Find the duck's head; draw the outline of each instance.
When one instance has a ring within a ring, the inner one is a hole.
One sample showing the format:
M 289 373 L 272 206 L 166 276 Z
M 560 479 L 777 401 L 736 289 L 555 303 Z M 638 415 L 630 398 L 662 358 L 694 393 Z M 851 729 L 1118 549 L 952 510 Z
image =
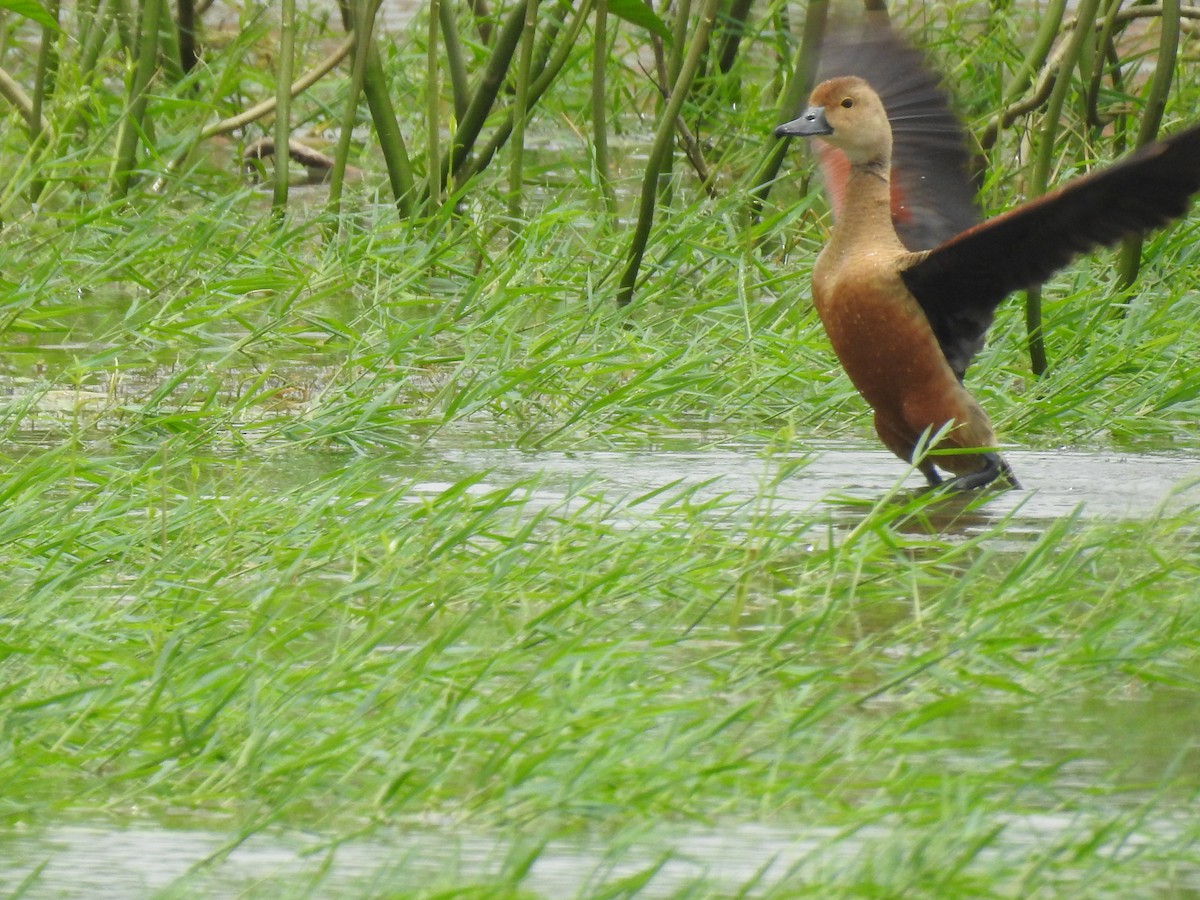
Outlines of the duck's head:
M 799 117 L 776 128 L 775 137 L 796 136 L 819 137 L 843 151 L 852 164 L 860 164 L 890 157 L 892 139 L 890 125 L 882 101 L 866 81 L 858 77 L 849 76 L 831 79 L 818 85 L 811 95 L 808 106 Z

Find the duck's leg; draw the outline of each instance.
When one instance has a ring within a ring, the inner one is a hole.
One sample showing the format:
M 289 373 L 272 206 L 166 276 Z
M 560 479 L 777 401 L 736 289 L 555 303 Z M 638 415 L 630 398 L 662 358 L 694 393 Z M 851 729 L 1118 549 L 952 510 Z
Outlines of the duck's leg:
M 876 408 L 874 412 L 874 423 L 877 434 L 886 447 L 901 459 L 911 464 L 915 455 L 917 441 L 906 425 L 902 423 L 896 415 L 889 415 Z M 943 484 L 943 480 L 936 468 L 933 460 L 927 457 L 914 464 L 926 479 L 929 487 L 936 487 Z
M 925 477 L 929 487 L 938 487 L 944 483 L 943 479 L 937 471 L 935 465 L 927 459 L 919 463 L 917 467 Z
M 985 461 L 985 466 L 979 471 L 958 476 L 946 483 L 949 489 L 957 491 L 973 490 L 987 486 L 999 478 L 1003 478 L 1010 487 L 1019 490 L 1021 486 L 1015 477 L 1009 465 L 998 453 L 989 452 L 982 455 Z

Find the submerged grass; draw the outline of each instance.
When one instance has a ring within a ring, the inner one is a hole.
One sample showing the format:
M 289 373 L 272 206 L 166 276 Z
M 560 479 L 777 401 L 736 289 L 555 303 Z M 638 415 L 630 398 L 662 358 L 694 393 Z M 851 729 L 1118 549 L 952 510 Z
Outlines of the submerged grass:
M 5 221 L 0 312 L 6 351 L 0 419 L 0 815 L 10 828 L 0 884 L 13 889 L 54 852 L 17 836 L 62 825 L 204 828 L 221 836 L 210 863 L 175 885 L 181 894 L 232 878 L 249 895 L 283 887 L 412 896 L 631 895 L 1016 896 L 1197 890 L 1196 759 L 1198 512 L 1180 503 L 1146 521 L 1028 520 L 906 495 L 801 508 L 778 501 L 778 485 L 803 476 L 808 445 L 827 437 L 868 437 L 869 421 L 850 383 L 836 368 L 806 300 L 808 271 L 824 230 L 814 200 L 784 194 L 750 227 L 737 192 L 660 213 L 636 302 L 621 311 L 612 298 L 626 239 L 599 215 L 588 168 L 537 149 L 525 160 L 527 220 L 514 229 L 501 188 L 484 185 L 426 221 L 400 223 L 379 179 L 348 191 L 336 220 L 295 190 L 285 223 L 272 222 L 269 200 L 205 161 L 122 204 L 51 189 L 45 209 Z M 1028 375 L 1019 310 L 1008 307 L 969 381 L 1011 444 L 1198 449 L 1200 311 L 1194 218 L 1150 241 L 1139 285 L 1116 293 L 1108 257 L 1072 267 L 1046 288 L 1051 372 L 1039 382 Z M 463 445 L 526 451 L 610 450 L 629 458 L 702 427 L 711 435 L 755 435 L 763 477 L 752 493 L 681 471 L 617 489 L 582 472 L 519 474 L 454 464 Z M 328 868 L 274 874 L 265 886 L 221 869 L 253 835 L 313 833 L 329 853 L 379 840 L 376 876 L 348 884 Z M 735 846 L 757 864 L 727 877 L 705 870 L 704 841 L 752 826 L 767 829 L 765 857 L 753 837 Z M 424 829 L 439 847 L 483 835 L 499 848 L 493 870 L 423 846 L 396 863 L 387 848 Z M 538 887 L 543 869 L 584 859 L 569 887 Z M 617 190 L 637 180 L 632 163 L 614 159 Z M 1182 77 L 1180 109 L 1196 87 Z
M 1001 541 L 1004 522 L 969 539 L 938 538 L 919 526 L 924 502 L 877 506 L 830 542 L 827 521 L 772 510 L 769 491 L 748 501 L 721 494 L 720 484 L 670 485 L 615 499 L 584 481 L 564 493 L 533 479 L 502 484 L 484 472 L 441 483 L 405 475 L 404 461 L 297 450 L 286 460 L 205 460 L 166 441 L 157 453 L 84 453 L 68 445 L 11 467 L 1 519 L 6 590 L 4 814 L 12 822 L 174 816 L 183 808 L 228 818 L 240 835 L 290 826 L 332 835 L 380 825 L 439 821 L 445 827 L 558 837 L 645 828 L 650 822 L 764 822 L 775 826 L 844 828 L 838 866 L 805 867 L 802 883 L 906 891 L 915 877 L 933 892 L 987 882 L 1045 888 L 1115 851 L 1114 839 L 1098 836 L 1091 847 L 1076 830 L 1113 818 L 1118 829 L 1182 839 L 1163 822 L 1192 801 L 1198 627 L 1196 519 L 1192 512 L 1134 525 L 1086 525 L 1068 518 L 1025 540 Z M 1111 725 L 1173 695 L 1187 713 L 1151 746 L 1131 735 L 1103 734 L 1104 752 L 1070 721 L 1070 708 Z M 1065 817 L 1049 847 L 1021 847 L 1023 817 Z M 1037 861 L 1065 844 L 1080 858 L 1066 866 Z M 1018 846 L 967 859 L 1009 832 Z M 1152 824 L 1140 822 L 1154 797 Z

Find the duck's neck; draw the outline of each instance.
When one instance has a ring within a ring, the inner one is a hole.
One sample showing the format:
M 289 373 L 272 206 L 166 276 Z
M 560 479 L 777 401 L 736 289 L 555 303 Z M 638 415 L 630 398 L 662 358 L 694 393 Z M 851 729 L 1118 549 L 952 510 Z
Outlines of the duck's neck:
M 886 155 L 869 161 L 852 164 L 846 183 L 841 213 L 834 227 L 831 242 L 841 250 L 903 249 L 893 225 L 891 205 L 890 160 Z

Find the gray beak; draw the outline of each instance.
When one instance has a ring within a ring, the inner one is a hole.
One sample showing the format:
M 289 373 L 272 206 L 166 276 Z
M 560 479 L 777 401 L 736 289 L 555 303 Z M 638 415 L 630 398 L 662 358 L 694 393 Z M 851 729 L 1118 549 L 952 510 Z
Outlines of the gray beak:
M 808 137 L 833 134 L 833 130 L 828 123 L 823 107 L 817 106 L 810 106 L 798 118 L 777 127 L 774 132 L 775 137 L 803 136 Z

